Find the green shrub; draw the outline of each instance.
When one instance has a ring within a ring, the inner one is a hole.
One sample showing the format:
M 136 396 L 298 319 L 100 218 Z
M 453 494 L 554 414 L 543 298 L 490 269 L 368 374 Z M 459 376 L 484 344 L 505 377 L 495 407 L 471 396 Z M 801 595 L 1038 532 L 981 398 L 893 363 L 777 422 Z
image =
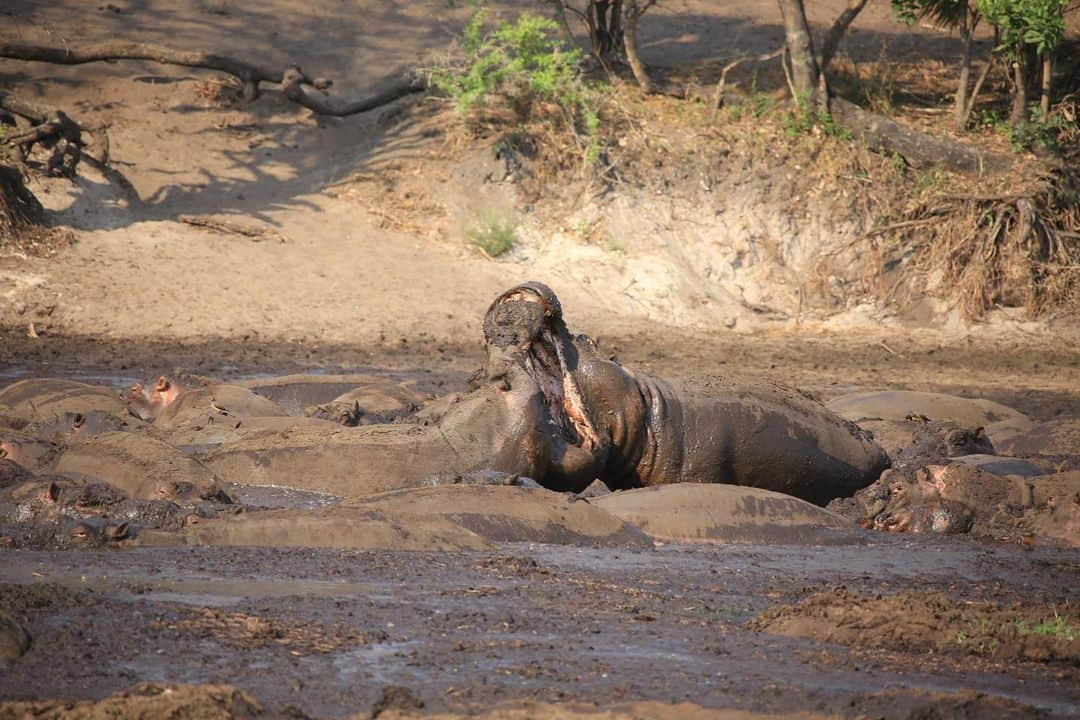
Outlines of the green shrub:
M 820 128 L 827 136 L 850 140 L 851 136 L 849 131 L 838 125 L 829 113 L 815 110 L 806 98 L 799 98 L 794 110 L 784 113 L 781 119 L 786 134 L 790 137 L 795 137 L 808 133 L 815 127 Z
M 513 23 L 503 22 L 488 30 L 486 10 L 480 9 L 467 23 L 460 41 L 464 57 L 463 62 L 437 68 L 432 73 L 432 84 L 454 100 L 459 113 L 465 115 L 475 106 L 509 100 L 521 122 L 534 121 L 535 100 L 547 101 L 558 106 L 558 112 L 547 119 L 554 123 L 567 122 L 582 143 L 586 161 L 593 164 L 601 155 L 600 131 L 601 121 L 599 109 L 604 93 L 587 85 L 579 72 L 580 50 L 566 48 L 560 38 L 558 25 L 552 20 L 527 13 L 523 14 Z
M 1039 106 L 1035 105 L 1029 110 L 1029 121 L 1018 126 L 1009 128 L 1009 138 L 1015 151 L 1031 150 L 1043 150 L 1053 152 L 1059 149 L 1058 137 L 1070 129 L 1070 123 L 1062 114 L 1051 112 L 1048 116 L 1044 116 Z
M 492 31 L 485 31 L 487 12 L 481 9 L 468 21 L 460 42 L 466 58 L 465 66 L 458 68 L 439 68 L 432 75 L 434 85 L 455 100 L 459 111 L 464 113 L 496 92 L 518 85 L 548 99 L 570 105 L 579 103 L 582 86 L 577 69 L 580 53 L 577 49 L 565 49 L 556 37 L 558 26 L 553 20 L 525 13 L 513 24 L 504 22 Z

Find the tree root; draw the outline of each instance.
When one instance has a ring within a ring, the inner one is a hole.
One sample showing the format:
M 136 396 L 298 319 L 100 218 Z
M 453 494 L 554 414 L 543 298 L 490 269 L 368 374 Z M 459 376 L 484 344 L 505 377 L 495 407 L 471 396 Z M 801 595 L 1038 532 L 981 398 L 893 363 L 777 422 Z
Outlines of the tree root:
M 63 242 L 70 239 L 66 234 L 47 227 L 43 206 L 25 185 L 21 169 L 0 163 L 0 253 L 20 256 L 51 254 Z
M 1026 194 L 934 195 L 912 213 L 911 227 L 921 220 L 934 220 L 915 237 L 907 235 L 908 227 L 903 222 L 892 226 L 905 238 L 902 242 L 914 250 L 914 268 L 925 280 L 941 283 L 939 287 L 910 287 L 914 294 L 944 291 L 969 319 L 979 319 L 994 307 L 1026 307 L 1031 316 L 1041 316 L 1059 309 L 1080 308 L 1080 244 L 1076 241 L 1080 220 L 1080 208 L 1060 203 L 1059 198 L 1075 191 L 1078 179 L 1067 172 L 1043 182 Z
M 61 110 L 44 105 L 23 100 L 6 91 L 0 90 L 0 109 L 29 122 L 30 126 L 9 131 L 3 138 L 3 144 L 13 149 L 17 162 L 23 163 L 36 143 L 48 150 L 44 174 L 55 176 L 74 177 L 78 164 L 82 158 L 87 136 L 98 151 L 97 162 L 103 165 L 108 162 L 109 143 L 104 127 L 85 129 Z

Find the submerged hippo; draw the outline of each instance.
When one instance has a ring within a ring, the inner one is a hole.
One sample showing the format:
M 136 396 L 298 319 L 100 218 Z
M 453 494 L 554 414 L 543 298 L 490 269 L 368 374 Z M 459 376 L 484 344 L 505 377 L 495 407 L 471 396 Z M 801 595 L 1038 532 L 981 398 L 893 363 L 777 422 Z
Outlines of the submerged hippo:
M 485 343 L 488 351 L 487 374 L 490 381 L 512 388 L 510 370 L 521 368 L 543 395 L 545 429 L 551 438 L 545 472 L 532 476 L 549 488 L 581 492 L 596 478 L 617 489 L 685 482 L 746 485 L 786 493 L 821 505 L 871 484 L 889 464 L 888 458 L 867 433 L 797 391 L 778 386 L 744 386 L 725 381 L 695 388 L 670 383 L 624 367 L 600 356 L 590 339 L 567 331 L 558 299 L 548 286 L 531 281 L 503 293 L 491 304 L 484 321 Z

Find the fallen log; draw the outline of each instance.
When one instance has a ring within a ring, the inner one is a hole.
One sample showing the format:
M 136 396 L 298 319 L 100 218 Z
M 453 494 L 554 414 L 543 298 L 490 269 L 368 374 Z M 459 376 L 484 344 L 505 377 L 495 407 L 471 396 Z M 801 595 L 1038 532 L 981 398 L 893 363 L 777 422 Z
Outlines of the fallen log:
M 310 78 L 297 65 L 279 69 L 261 65 L 215 53 L 198 51 L 181 51 L 153 44 L 126 42 L 109 42 L 78 46 L 57 47 L 24 43 L 0 43 L 0 57 L 19 60 L 71 65 L 125 60 L 144 61 L 217 71 L 233 76 L 241 82 L 245 99 L 253 102 L 259 95 L 259 83 L 267 83 L 277 86 L 288 99 L 318 114 L 338 117 L 362 113 L 390 103 L 409 94 L 426 90 L 426 79 L 411 72 L 398 73 L 382 84 L 385 88 L 370 96 L 350 101 L 333 98 L 324 93 L 332 86 L 332 81 L 324 78 Z
M 965 172 L 1003 171 L 1009 169 L 1013 163 L 1012 158 L 991 153 L 945 138 L 937 137 L 903 125 L 883 116 L 869 112 L 842 98 L 833 96 L 830 100 L 830 108 L 832 116 L 838 125 L 851 133 L 855 139 L 864 142 L 870 149 L 898 154 L 912 167 L 919 169 L 935 166 L 943 166 L 951 170 Z

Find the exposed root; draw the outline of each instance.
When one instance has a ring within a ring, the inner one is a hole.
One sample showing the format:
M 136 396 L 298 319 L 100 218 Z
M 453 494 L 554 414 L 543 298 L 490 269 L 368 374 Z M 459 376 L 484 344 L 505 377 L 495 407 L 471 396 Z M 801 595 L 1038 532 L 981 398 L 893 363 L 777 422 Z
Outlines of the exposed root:
M 19 169 L 12 166 L 0 164 L 0 254 L 16 254 L 45 255 L 54 252 L 58 242 L 66 239 L 68 235 L 49 228 L 45 225 L 43 208 L 37 199 L 24 184 L 23 176 Z
M 978 319 L 994 307 L 1026 307 L 1032 316 L 1041 316 L 1060 308 L 1080 308 L 1080 212 L 1076 200 L 1080 177 L 1067 170 L 1058 175 L 1043 179 L 1025 192 L 1005 194 L 933 195 L 910 212 L 914 220 L 934 216 L 939 222 L 921 227 L 913 244 L 914 256 L 913 269 L 921 278 L 909 289 L 915 292 L 937 289 L 952 299 L 969 319 Z

